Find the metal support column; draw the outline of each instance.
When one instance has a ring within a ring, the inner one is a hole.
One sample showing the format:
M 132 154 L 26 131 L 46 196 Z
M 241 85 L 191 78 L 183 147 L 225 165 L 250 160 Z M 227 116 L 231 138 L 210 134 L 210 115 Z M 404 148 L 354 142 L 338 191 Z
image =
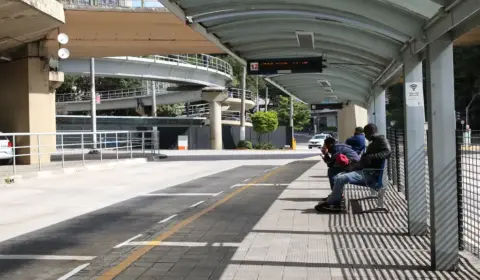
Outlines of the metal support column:
M 291 148 L 294 149 L 295 147 L 294 142 L 295 137 L 294 130 L 295 132 L 294 125 L 294 100 L 292 96 L 290 96 L 290 105 L 289 122 L 289 126 L 291 130 Z
M 259 84 L 258 86 L 259 82 L 259 78 L 257 75 L 256 80 L 256 112 L 260 111 L 259 110 Z
M 92 136 L 93 142 L 93 149 L 97 149 L 97 134 L 96 136 L 97 128 L 96 107 L 96 102 L 95 81 L 95 62 L 94 58 L 90 58 L 90 68 L 91 88 L 91 116 L 92 132 L 93 132 Z
M 427 106 L 429 115 L 428 120 L 428 152 L 430 183 L 431 264 L 433 270 L 446 271 L 456 270 L 459 261 L 458 230 L 457 185 L 455 137 L 455 114 L 453 52 L 453 40 L 446 35 L 428 45 L 427 56 L 428 61 L 427 68 Z M 420 124 L 419 120 L 414 121 Z
M 268 110 L 268 93 L 269 95 L 268 85 L 265 90 L 265 102 L 264 100 L 265 106 L 264 104 L 265 108 L 264 111 L 267 112 Z
M 422 62 L 419 57 L 414 57 L 404 62 L 404 104 L 405 140 L 405 188 L 408 206 L 408 221 L 409 235 L 414 236 L 426 235 L 428 227 L 427 222 L 428 217 L 426 196 L 425 167 L 425 133 L 424 129 L 425 117 L 423 93 L 423 81 Z
M 243 69 L 242 82 L 242 88 L 241 103 L 240 122 L 241 123 L 240 130 L 240 141 L 245 141 L 246 137 L 245 125 L 246 111 L 245 101 L 246 95 L 246 81 L 247 69 L 244 65 Z
M 372 92 L 372 95 L 370 99 L 369 97 L 368 116 L 368 122 L 371 123 L 375 123 L 375 105 L 374 103 L 375 99 Z
M 379 88 L 375 91 L 374 98 L 374 115 L 375 123 L 377 126 L 379 134 L 387 136 L 386 135 L 386 130 L 387 126 L 386 121 L 386 93 L 385 89 L 381 88 Z
M 156 99 L 157 91 L 157 84 L 156 80 L 151 82 L 152 86 L 152 93 L 151 91 L 152 97 L 152 105 L 151 116 L 153 117 L 157 117 L 157 103 Z M 155 151 L 157 150 L 159 145 L 158 140 L 158 127 L 154 126 L 152 128 L 152 138 L 154 150 Z

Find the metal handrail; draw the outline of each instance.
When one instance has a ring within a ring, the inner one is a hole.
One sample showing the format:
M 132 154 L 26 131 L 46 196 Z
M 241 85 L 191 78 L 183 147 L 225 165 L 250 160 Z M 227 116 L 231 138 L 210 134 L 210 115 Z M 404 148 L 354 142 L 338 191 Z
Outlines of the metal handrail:
M 166 56 L 156 55 L 147 56 L 146 58 L 153 59 L 154 63 L 161 61 L 164 62 L 172 62 L 177 64 L 188 64 L 207 68 L 207 70 L 216 70 L 232 77 L 233 73 L 233 69 L 231 65 L 227 62 L 219 58 L 212 56 L 204 54 L 190 54 L 182 55 L 174 54 Z
M 96 160 L 102 161 L 107 160 L 131 159 L 137 157 L 143 157 L 148 154 L 155 155 L 159 153 L 159 131 L 105 131 L 93 132 L 83 131 L 81 132 L 63 132 L 41 133 L 0 133 L 0 136 L 7 137 L 10 142 L 8 146 L 2 148 L 7 152 L 2 159 L 10 161 L 11 166 L 2 166 L 0 169 L 0 178 L 17 175 L 18 168 L 22 165 L 26 164 L 40 171 L 46 168 L 53 168 L 61 162 L 61 167 L 65 168 L 67 164 L 72 164 L 76 163 L 85 166 L 89 161 Z M 98 156 L 87 155 L 93 150 L 97 151 L 93 154 Z
M 157 8 L 162 10 L 166 9 L 158 4 L 160 3 L 156 0 L 142 0 L 138 1 L 126 0 L 56 0 L 65 5 L 84 6 L 88 6 L 106 8 L 106 7 L 125 8 Z M 139 2 L 139 6 L 134 6 L 135 2 Z

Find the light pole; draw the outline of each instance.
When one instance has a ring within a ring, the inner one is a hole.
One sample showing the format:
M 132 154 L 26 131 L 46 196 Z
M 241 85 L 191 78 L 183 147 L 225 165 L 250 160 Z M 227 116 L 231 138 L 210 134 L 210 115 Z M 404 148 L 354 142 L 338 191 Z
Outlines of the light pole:
M 466 112 L 466 116 L 464 117 L 466 117 L 465 122 L 468 126 L 469 124 L 469 118 L 468 120 L 469 113 L 469 109 L 474 100 L 476 96 L 480 94 L 480 92 L 475 94 L 474 94 L 471 100 L 467 106 L 465 112 Z

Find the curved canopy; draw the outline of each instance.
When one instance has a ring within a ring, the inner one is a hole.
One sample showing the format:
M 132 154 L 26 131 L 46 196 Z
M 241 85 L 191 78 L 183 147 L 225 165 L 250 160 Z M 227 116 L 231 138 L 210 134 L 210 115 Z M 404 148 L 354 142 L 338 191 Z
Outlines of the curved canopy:
M 327 97 L 335 96 L 342 101 L 349 100 L 365 106 L 373 87 L 378 80 L 397 61 L 406 44 L 421 35 L 442 6 L 445 1 L 433 0 L 321 0 L 229 0 L 160 0 L 165 6 L 192 26 L 203 28 L 218 43 L 242 59 L 279 58 L 317 56 L 324 55 L 327 67 L 323 73 L 276 75 L 269 78 L 298 98 L 308 103 L 320 103 Z M 301 45 L 297 33 L 310 34 L 311 44 Z M 332 90 L 327 88 L 319 81 L 328 81 Z

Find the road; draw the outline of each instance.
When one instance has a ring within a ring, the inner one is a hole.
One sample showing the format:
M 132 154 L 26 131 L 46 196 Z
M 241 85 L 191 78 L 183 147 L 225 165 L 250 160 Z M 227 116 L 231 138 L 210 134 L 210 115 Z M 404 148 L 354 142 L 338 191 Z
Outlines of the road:
M 263 181 L 263 185 L 251 189 L 241 201 L 233 201 L 224 205 L 226 213 L 215 218 L 225 222 L 229 221 L 229 213 L 244 212 L 246 207 L 251 207 L 250 213 L 230 226 L 249 229 L 264 213 L 286 186 L 309 168 L 313 164 L 299 164 L 299 155 L 289 158 L 270 160 L 265 159 L 237 161 L 196 161 L 153 163 L 149 163 L 142 167 L 132 167 L 128 170 L 114 170 L 86 176 L 52 179 L 41 184 L 20 185 L 17 189 L 0 190 L 5 201 L 0 200 L 2 213 L 13 213 L 0 220 L 0 240 L 4 240 L 0 245 L 0 279 L 17 280 L 69 279 L 74 274 L 81 278 L 82 273 L 88 276 L 79 279 L 89 279 L 104 268 L 112 264 L 132 246 L 125 246 L 127 240 L 142 240 L 140 235 L 144 236 L 167 229 L 183 218 L 199 212 L 229 195 L 241 186 L 252 182 L 285 164 L 289 164 L 287 169 Z M 37 198 L 38 205 L 32 204 L 31 213 L 13 214 L 19 208 L 27 208 Z M 244 230 L 238 230 L 239 235 L 224 241 L 239 242 L 243 237 Z M 198 237 L 208 239 L 210 235 L 215 235 L 216 229 L 211 229 Z M 169 173 L 176 178 L 170 184 L 165 181 Z M 185 178 L 178 178 L 181 173 L 185 173 Z M 29 190 L 34 192 L 23 196 Z M 174 184 L 183 179 L 183 183 Z M 62 209 L 68 214 L 62 215 Z M 51 204 L 57 206 L 49 208 Z M 244 219 L 251 220 L 245 223 Z

